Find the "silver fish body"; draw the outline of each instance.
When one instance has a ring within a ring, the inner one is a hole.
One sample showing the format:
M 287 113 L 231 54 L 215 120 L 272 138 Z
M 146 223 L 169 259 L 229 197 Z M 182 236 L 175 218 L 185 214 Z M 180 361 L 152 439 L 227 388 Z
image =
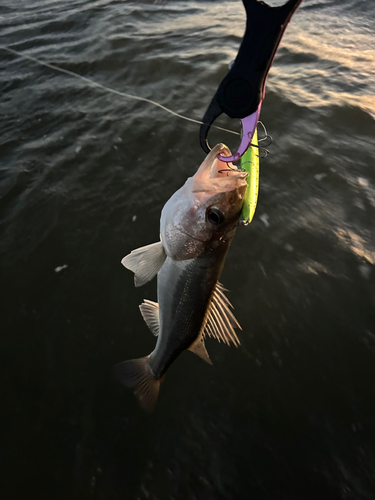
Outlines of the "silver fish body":
M 231 305 L 224 294 L 224 290 L 218 281 L 224 265 L 226 255 L 235 231 L 241 212 L 246 184 L 246 174 L 232 165 L 228 165 L 217 160 L 217 154 L 230 154 L 229 149 L 220 143 L 211 151 L 194 176 L 168 200 L 162 211 L 160 231 L 162 241 L 133 251 L 123 259 L 122 263 L 135 274 L 135 286 L 141 286 L 157 274 L 158 303 L 145 300 L 140 307 L 145 322 L 157 337 L 155 349 L 149 356 L 120 363 L 115 366 L 116 377 L 126 386 L 133 389 L 143 407 L 151 411 L 156 403 L 161 382 L 168 368 L 184 350 L 191 350 L 211 364 L 203 339 L 208 335 L 228 344 L 240 345 L 234 329 L 239 326 L 230 309 Z
M 204 255 L 197 258 L 181 261 L 174 261 L 168 257 L 158 274 L 158 293 L 160 324 L 160 331 L 155 349 L 149 357 L 149 364 L 156 377 L 162 377 L 168 368 L 181 352 L 188 349 L 192 345 L 201 329 L 207 309 L 207 305 L 212 293 L 215 284 L 219 280 L 230 241 L 227 240 L 217 248 L 208 252 Z

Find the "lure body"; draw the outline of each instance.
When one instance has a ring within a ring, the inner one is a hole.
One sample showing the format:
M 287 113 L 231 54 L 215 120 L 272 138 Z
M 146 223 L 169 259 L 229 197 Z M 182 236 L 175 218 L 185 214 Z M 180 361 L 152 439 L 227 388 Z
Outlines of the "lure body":
M 255 129 L 251 145 L 244 155 L 241 158 L 241 168 L 249 173 L 246 179 L 247 183 L 247 187 L 245 192 L 242 213 L 243 219 L 247 225 L 252 221 L 256 208 L 258 198 L 259 186 L 259 153 L 258 142 L 257 129 Z

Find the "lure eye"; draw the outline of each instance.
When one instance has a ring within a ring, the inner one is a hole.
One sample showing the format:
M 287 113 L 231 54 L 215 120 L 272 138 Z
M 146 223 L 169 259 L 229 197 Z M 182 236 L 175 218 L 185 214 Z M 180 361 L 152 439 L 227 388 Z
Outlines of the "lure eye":
M 224 215 L 217 207 L 213 206 L 207 209 L 207 217 L 208 221 L 215 225 L 218 225 L 222 223 L 225 219 Z

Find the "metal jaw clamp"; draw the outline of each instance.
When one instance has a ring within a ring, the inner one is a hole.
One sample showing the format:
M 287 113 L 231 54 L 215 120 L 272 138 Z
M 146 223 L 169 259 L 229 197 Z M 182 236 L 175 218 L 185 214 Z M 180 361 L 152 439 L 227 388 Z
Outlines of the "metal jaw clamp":
M 236 153 L 230 157 L 219 156 L 220 160 L 226 162 L 237 161 L 247 150 L 251 142 L 260 112 L 265 92 L 265 83 L 277 49 L 289 21 L 302 0 L 290 0 L 282 6 L 272 7 L 261 1 L 253 0 L 243 0 L 247 16 L 246 30 L 237 56 L 232 67 L 220 84 L 204 116 L 200 131 L 200 144 L 207 154 L 210 150 L 207 138 L 210 127 L 218 116 L 224 113 L 231 118 L 240 118 L 242 123 L 242 140 Z

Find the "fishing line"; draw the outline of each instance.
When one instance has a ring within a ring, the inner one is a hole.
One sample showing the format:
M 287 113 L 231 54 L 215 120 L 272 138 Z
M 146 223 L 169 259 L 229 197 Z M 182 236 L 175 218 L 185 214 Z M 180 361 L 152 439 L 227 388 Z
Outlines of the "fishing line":
M 147 98 L 141 97 L 116 90 L 106 86 L 72 71 L 60 67 L 40 60 L 32 56 L 24 54 L 16 50 L 10 48 L 6 46 L 0 45 L 0 48 L 20 57 L 26 59 L 30 60 L 38 64 L 59 72 L 75 77 L 85 82 L 94 87 L 99 88 L 109 93 L 112 93 L 119 96 L 135 100 L 142 101 L 160 108 L 176 117 L 183 119 L 187 121 L 202 125 L 204 122 L 190 118 L 178 113 L 155 101 Z M 238 132 L 217 126 L 212 125 L 213 128 L 239 136 L 242 135 Z

